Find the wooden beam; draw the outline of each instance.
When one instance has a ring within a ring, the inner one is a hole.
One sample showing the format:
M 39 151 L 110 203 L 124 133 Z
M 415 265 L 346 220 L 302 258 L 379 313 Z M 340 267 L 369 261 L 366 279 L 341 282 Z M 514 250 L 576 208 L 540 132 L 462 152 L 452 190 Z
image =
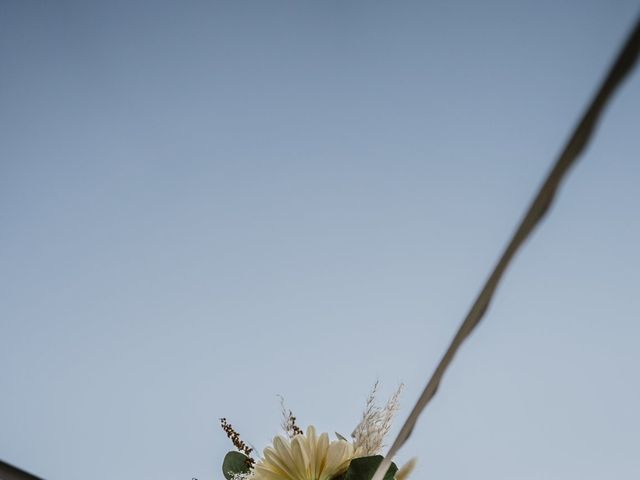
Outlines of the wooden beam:
M 42 480 L 42 479 L 4 462 L 0 461 L 0 480 Z

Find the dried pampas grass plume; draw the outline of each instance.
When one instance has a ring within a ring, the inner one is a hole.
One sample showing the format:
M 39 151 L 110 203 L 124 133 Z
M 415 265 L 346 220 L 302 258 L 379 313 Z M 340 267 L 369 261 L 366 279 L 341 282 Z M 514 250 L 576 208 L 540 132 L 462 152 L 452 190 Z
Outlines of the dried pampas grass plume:
M 392 421 L 399 407 L 399 397 L 405 385 L 401 384 L 397 390 L 388 400 L 384 408 L 381 408 L 376 405 L 375 399 L 378 387 L 378 381 L 376 381 L 367 399 L 365 409 L 363 413 L 362 419 L 351 435 L 354 441 L 356 456 L 369 456 L 379 454 L 384 446 L 384 439 L 391 427 Z
M 395 480 L 406 480 L 406 479 L 413 470 L 414 469 L 417 462 L 417 458 L 412 458 L 412 459 L 402 466 L 395 476 Z

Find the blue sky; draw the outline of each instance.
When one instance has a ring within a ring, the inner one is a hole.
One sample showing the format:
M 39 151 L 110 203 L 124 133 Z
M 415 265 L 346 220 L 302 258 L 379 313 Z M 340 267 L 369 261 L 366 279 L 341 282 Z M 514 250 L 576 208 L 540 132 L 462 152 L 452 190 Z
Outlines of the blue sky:
M 0 6 L 0 320 L 0 457 L 50 480 L 221 479 L 220 462 L 230 446 L 216 420 L 225 415 L 246 439 L 261 450 L 279 430 L 279 393 L 303 424 L 348 434 L 357 423 L 370 387 L 379 378 L 383 400 L 403 381 L 406 386 L 397 431 L 507 239 L 640 10 L 637 1 L 439 2 L 315 1 L 57 2 L 5 0 Z M 640 78 L 635 71 L 610 106 L 595 139 L 562 190 L 551 213 L 511 267 L 484 323 L 463 349 L 399 459 L 420 458 L 414 479 L 588 479 L 640 477 L 637 433 L 640 429 L 639 326 Z

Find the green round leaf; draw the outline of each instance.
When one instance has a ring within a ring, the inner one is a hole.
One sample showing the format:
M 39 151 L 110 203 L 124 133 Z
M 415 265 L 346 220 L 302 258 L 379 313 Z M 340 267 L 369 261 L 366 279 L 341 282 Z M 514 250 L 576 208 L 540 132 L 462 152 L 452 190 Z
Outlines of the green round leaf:
M 352 460 L 344 477 L 344 480 L 370 480 L 384 458 L 380 455 L 375 456 L 361 457 Z M 384 480 L 393 480 L 398 468 L 394 463 L 392 463 L 384 476 Z
M 235 451 L 231 451 L 226 454 L 223 463 L 222 468 L 223 474 L 227 480 L 232 480 L 234 474 L 242 473 L 246 473 L 250 471 L 249 458 L 245 455 L 239 452 Z

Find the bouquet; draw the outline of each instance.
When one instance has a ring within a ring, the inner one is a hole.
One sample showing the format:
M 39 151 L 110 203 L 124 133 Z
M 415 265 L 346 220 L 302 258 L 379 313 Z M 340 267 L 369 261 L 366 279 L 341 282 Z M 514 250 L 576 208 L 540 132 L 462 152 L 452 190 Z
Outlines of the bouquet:
M 318 435 L 314 426 L 310 426 L 304 431 L 297 425 L 297 421 L 291 410 L 286 409 L 282 398 L 282 425 L 283 433 L 274 437 L 272 445 L 265 448 L 262 456 L 256 460 L 253 456 L 253 449 L 247 445 L 226 418 L 221 418 L 221 426 L 236 448 L 225 456 L 222 467 L 223 474 L 227 480 L 370 480 L 383 459 L 381 453 L 385 436 L 389 432 L 393 418 L 399 406 L 399 398 L 402 388 L 402 384 L 382 408 L 376 405 L 375 398 L 378 385 L 377 381 L 368 397 L 362 418 L 352 433 L 350 440 L 337 433 L 335 440 L 331 440 L 326 432 Z M 415 465 L 415 458 L 399 469 L 393 462 L 385 474 L 384 480 L 405 480 Z

